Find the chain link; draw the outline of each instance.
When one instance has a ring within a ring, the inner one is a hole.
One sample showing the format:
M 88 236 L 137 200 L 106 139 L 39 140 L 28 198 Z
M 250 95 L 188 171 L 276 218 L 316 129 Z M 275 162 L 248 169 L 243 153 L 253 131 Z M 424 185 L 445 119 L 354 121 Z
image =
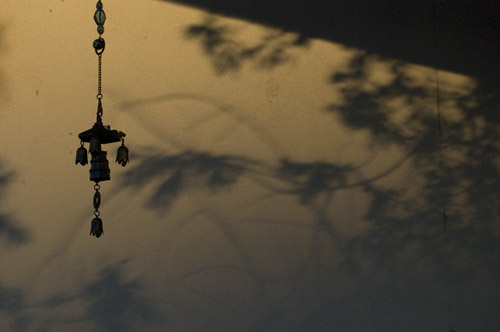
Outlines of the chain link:
M 101 100 L 103 96 L 101 92 L 102 84 L 102 54 L 98 54 L 98 90 L 97 99 Z
M 101 90 L 102 86 L 102 54 L 104 51 L 105 45 L 105 41 L 101 36 L 104 31 L 103 27 L 106 17 L 103 10 L 103 6 L 101 0 L 98 0 L 97 5 L 96 4 L 97 9 L 94 15 L 94 21 L 98 24 L 98 28 L 99 38 L 94 41 L 94 45 L 95 51 L 98 56 L 98 92 L 96 97 L 99 100 L 98 115 L 102 115 L 102 107 L 100 102 L 103 97 Z
M 97 116 L 97 120 L 98 122 L 102 122 L 101 117 L 102 119 L 103 111 L 102 103 L 101 101 L 103 97 L 101 90 L 102 86 L 102 53 L 98 55 L 98 92 L 96 98 L 97 96 L 98 101 Z

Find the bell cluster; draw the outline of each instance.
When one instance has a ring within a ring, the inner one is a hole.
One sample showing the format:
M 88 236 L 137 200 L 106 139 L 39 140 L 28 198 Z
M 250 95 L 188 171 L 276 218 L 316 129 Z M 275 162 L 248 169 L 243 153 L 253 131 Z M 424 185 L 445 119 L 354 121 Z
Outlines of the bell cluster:
M 77 149 L 75 164 L 79 164 L 84 165 L 88 164 L 88 154 L 90 153 L 91 157 L 90 180 L 97 182 L 110 180 L 110 174 L 109 163 L 107 159 L 107 151 L 103 151 L 101 147 L 102 145 L 102 139 L 98 136 L 93 136 L 90 140 L 89 152 L 85 147 L 83 139 L 81 142 L 81 146 Z M 122 144 L 117 150 L 116 158 L 115 162 L 124 167 L 129 161 L 129 152 L 122 139 Z

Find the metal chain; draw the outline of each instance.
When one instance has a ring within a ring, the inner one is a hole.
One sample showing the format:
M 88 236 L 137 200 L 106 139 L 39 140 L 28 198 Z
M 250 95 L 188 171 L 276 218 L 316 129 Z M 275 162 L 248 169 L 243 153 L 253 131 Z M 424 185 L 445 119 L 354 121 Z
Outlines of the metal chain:
M 100 100 L 104 97 L 103 96 L 101 92 L 102 82 L 102 54 L 98 54 L 98 90 L 97 99 Z
M 98 91 L 96 96 L 98 100 L 97 121 L 101 122 L 103 110 L 101 101 L 103 97 L 102 92 L 102 54 L 105 48 L 105 42 L 102 36 L 104 29 L 103 25 L 106 19 L 101 0 L 98 0 L 97 6 L 96 4 L 97 9 L 94 15 L 94 20 L 98 25 L 98 29 L 99 37 L 95 40 L 93 45 L 96 53 L 98 56 Z
M 102 122 L 103 109 L 101 99 L 102 101 L 103 96 L 101 91 L 102 83 L 102 53 L 98 55 L 98 92 L 97 96 L 96 96 L 98 100 L 97 117 L 97 122 Z

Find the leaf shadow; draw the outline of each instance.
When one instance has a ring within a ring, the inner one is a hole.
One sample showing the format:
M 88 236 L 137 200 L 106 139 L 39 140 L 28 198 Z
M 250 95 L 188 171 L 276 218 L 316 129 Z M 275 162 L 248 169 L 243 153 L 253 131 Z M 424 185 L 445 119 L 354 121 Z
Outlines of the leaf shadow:
M 248 166 L 256 163 L 244 158 L 226 155 L 215 155 L 207 152 L 191 151 L 185 151 L 175 154 L 162 154 L 158 152 L 152 152 L 148 154 L 138 154 L 134 167 L 128 170 L 122 178 L 121 185 L 125 188 L 143 188 L 149 185 L 155 185 L 154 193 L 150 197 L 148 203 L 150 207 L 165 210 L 169 209 L 176 199 L 185 192 L 193 188 L 208 188 L 211 192 L 219 191 L 237 183 L 242 174 L 248 171 Z
M 13 217 L 6 213 L 0 213 L 0 240 L 9 246 L 18 246 L 23 245 L 27 243 L 31 240 L 32 236 L 28 229 L 24 227 L 17 221 Z M 3 172 L 0 173 L 0 197 L 5 197 L 4 193 L 7 187 L 12 180 L 14 176 L 14 172 L 4 171 L 2 170 L 2 166 L 0 163 L 0 168 Z
M 214 15 L 208 15 L 200 23 L 191 25 L 186 28 L 185 33 L 187 39 L 199 40 L 201 46 L 205 53 L 211 60 L 216 73 L 223 74 L 240 70 L 245 63 L 252 63 L 256 68 L 261 69 L 269 70 L 289 62 L 293 57 L 293 50 L 300 48 L 304 48 L 308 46 L 308 40 L 303 35 L 288 33 L 282 30 L 267 28 L 257 41 L 251 44 L 244 38 L 236 25 L 228 23 L 220 23 L 221 19 Z
M 83 285 L 81 291 L 72 295 L 65 294 L 53 296 L 38 305 L 47 309 L 54 310 L 69 305 L 75 301 L 84 302 L 83 313 L 72 318 L 44 323 L 52 325 L 78 323 L 85 322 L 96 326 L 103 331 L 132 331 L 138 329 L 146 329 L 152 326 L 161 326 L 165 320 L 164 314 L 157 310 L 153 305 L 149 303 L 147 298 L 141 295 L 144 286 L 137 280 L 128 281 L 123 270 L 126 260 L 114 265 L 105 267 L 98 274 L 96 279 Z

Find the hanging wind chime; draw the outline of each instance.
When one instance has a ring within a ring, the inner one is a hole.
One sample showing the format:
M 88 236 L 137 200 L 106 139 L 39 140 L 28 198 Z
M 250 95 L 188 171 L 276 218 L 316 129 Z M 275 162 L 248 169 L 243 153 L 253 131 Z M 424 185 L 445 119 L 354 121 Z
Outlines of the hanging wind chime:
M 94 20 L 97 25 L 97 31 L 100 35 L 93 43 L 93 47 L 98 57 L 98 88 L 97 99 L 98 101 L 96 122 L 92 128 L 83 132 L 78 135 L 81 146 L 77 149 L 75 164 L 86 165 L 88 162 L 87 151 L 84 145 L 85 142 L 89 143 L 89 152 L 91 156 L 90 180 L 95 182 L 94 188 L 95 192 L 93 200 L 94 212 L 94 218 L 91 223 L 91 229 L 90 234 L 99 237 L 103 234 L 103 227 L 99 209 L 101 201 L 100 186 L 100 181 L 105 181 L 110 180 L 110 171 L 107 158 L 107 152 L 101 149 L 102 144 L 121 142 L 121 146 L 117 150 L 116 162 L 124 167 L 128 162 L 128 150 L 124 144 L 125 133 L 115 130 L 111 130 L 109 126 L 103 125 L 102 118 L 103 113 L 102 100 L 103 96 L 101 92 L 101 63 L 102 57 L 105 47 L 105 41 L 102 37 L 104 30 L 104 25 L 106 18 L 101 0 L 97 1 L 97 9 L 94 15 Z

